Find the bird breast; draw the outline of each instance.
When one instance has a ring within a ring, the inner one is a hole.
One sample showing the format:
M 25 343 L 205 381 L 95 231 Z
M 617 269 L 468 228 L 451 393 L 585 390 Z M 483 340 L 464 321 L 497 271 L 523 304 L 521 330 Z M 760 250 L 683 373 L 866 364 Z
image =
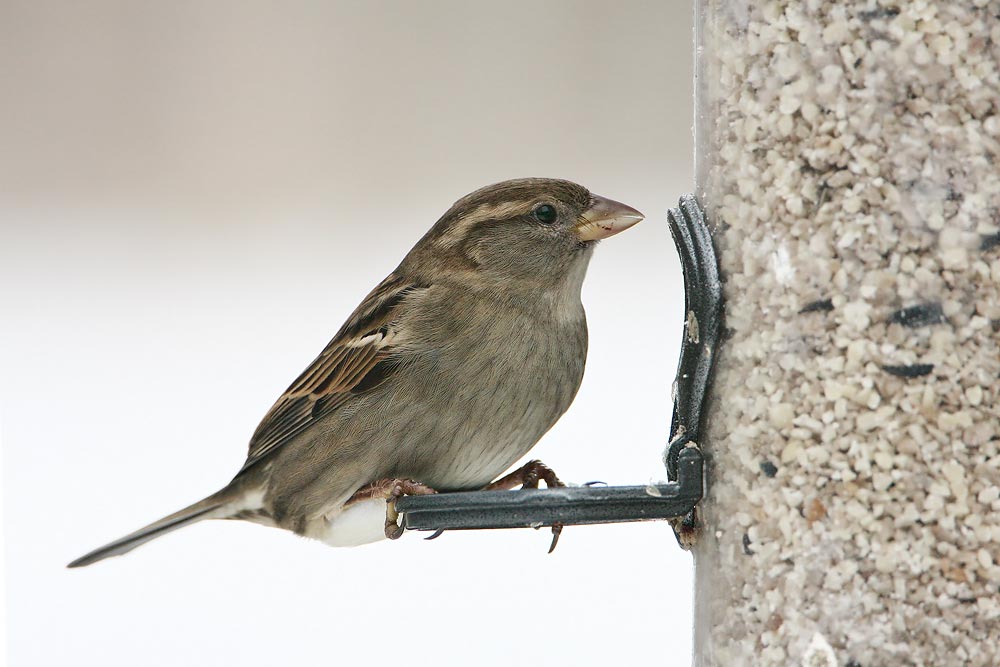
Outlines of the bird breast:
M 465 321 L 431 329 L 425 353 L 416 355 L 404 372 L 408 378 L 396 385 L 401 392 L 405 384 L 412 385 L 412 392 L 397 393 L 395 397 L 416 396 L 416 400 L 398 402 L 399 422 L 408 426 L 394 438 L 396 476 L 410 476 L 440 490 L 477 488 L 489 483 L 526 453 L 568 408 L 582 380 L 587 340 L 582 304 L 576 309 L 577 317 L 566 317 L 567 307 L 558 312 L 540 301 L 527 307 L 479 299 L 471 300 L 464 308 Z

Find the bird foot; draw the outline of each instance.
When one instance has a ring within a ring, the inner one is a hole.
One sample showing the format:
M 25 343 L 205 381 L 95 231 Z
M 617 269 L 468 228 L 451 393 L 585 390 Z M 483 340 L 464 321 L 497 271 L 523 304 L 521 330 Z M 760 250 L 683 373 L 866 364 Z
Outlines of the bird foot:
M 405 495 L 426 495 L 437 494 L 436 490 L 414 480 L 397 478 L 379 480 L 359 489 L 348 501 L 348 505 L 357 501 L 374 498 L 382 498 L 386 500 L 385 536 L 392 540 L 398 539 L 403 533 L 403 529 L 398 522 L 399 514 L 395 506 L 395 500 Z
M 511 490 L 518 486 L 522 488 L 538 488 L 540 481 L 544 481 L 548 488 L 562 487 L 566 486 L 557 476 L 553 470 L 539 460 L 531 460 L 523 466 L 487 486 L 485 490 Z
M 487 486 L 485 490 L 510 490 L 520 485 L 521 489 L 538 488 L 540 481 L 544 481 L 547 488 L 566 487 L 565 483 L 560 480 L 553 470 L 539 460 L 531 460 L 523 466 Z M 552 539 L 548 553 L 552 553 L 556 547 L 563 528 L 561 524 L 551 525 Z

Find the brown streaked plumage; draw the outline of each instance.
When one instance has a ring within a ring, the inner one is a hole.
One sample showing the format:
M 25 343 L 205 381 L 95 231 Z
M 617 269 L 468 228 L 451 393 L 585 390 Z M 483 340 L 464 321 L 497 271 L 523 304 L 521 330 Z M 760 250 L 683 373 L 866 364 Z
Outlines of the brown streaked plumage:
M 593 195 L 579 185 L 555 179 L 518 179 L 483 188 L 457 201 L 412 249 L 397 268 L 366 297 L 329 344 L 268 411 L 252 437 L 246 462 L 229 485 L 210 497 L 71 562 L 72 568 L 124 553 L 173 529 L 207 518 L 237 518 L 277 526 L 336 545 L 361 543 L 381 537 L 383 525 L 371 518 L 386 511 L 386 497 L 370 497 L 365 489 L 434 489 L 445 491 L 485 487 L 528 451 L 570 405 L 582 379 L 588 336 L 579 292 L 595 242 L 639 222 L 641 214 L 627 206 Z
M 393 274 L 388 277 L 373 290 L 324 350 L 286 391 L 264 417 L 251 439 L 248 456 L 241 472 L 261 460 L 273 449 L 330 412 L 349 398 L 351 394 L 369 390 L 384 380 L 392 366 L 392 326 L 407 297 L 418 293 L 428 287 L 411 283 Z

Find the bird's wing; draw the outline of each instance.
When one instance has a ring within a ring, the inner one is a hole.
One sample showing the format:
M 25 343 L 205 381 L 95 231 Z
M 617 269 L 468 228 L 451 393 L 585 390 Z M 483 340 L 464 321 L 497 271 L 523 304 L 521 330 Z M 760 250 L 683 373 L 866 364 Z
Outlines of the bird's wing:
M 428 285 L 420 285 L 391 274 L 370 293 L 322 352 L 283 394 L 265 416 L 250 441 L 248 457 L 240 472 L 245 471 L 299 433 L 359 393 L 369 390 L 385 381 L 399 365 L 400 342 L 406 336 L 399 330 L 399 321 L 402 311 L 428 289 Z

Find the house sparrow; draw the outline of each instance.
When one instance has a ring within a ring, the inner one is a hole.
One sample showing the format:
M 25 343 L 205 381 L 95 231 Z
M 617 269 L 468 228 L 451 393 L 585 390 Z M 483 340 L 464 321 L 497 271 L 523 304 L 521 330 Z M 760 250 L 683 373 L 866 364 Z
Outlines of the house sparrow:
M 477 190 L 457 201 L 413 248 L 398 267 L 368 295 L 313 363 L 298 377 L 265 416 L 250 441 L 248 458 L 233 480 L 221 490 L 192 505 L 71 562 L 73 568 L 121 554 L 170 531 L 204 519 L 242 519 L 282 528 L 341 547 L 400 535 L 392 501 L 401 494 L 482 489 L 531 449 L 569 406 L 582 382 L 587 348 L 587 328 L 580 296 L 584 276 L 596 242 L 638 223 L 644 216 L 629 206 L 591 194 L 586 188 L 563 180 L 531 178 L 506 181 Z M 489 487 L 508 488 L 545 478 L 548 486 L 559 482 L 543 465 L 534 462 Z

